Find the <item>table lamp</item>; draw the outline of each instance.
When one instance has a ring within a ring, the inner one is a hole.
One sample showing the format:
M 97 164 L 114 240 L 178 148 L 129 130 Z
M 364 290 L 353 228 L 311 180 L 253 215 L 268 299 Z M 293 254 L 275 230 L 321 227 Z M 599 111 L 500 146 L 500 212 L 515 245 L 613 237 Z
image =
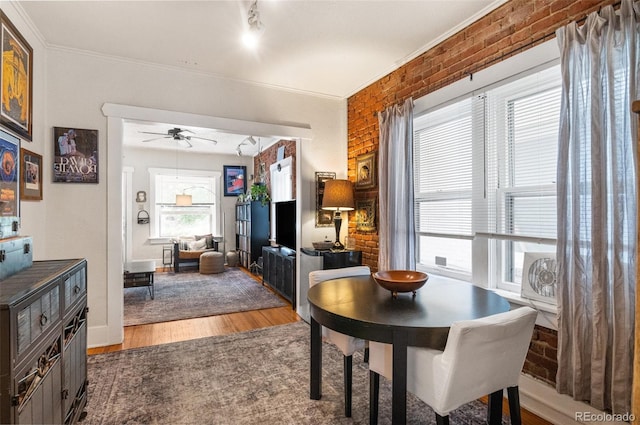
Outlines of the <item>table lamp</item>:
M 334 222 L 336 233 L 336 238 L 332 249 L 344 250 L 344 245 L 339 240 L 340 229 L 342 220 L 341 215 L 341 211 L 349 211 L 355 208 L 353 192 L 353 185 L 351 181 L 335 179 L 325 181 L 322 205 L 322 209 L 327 210 L 335 211 L 334 218 Z

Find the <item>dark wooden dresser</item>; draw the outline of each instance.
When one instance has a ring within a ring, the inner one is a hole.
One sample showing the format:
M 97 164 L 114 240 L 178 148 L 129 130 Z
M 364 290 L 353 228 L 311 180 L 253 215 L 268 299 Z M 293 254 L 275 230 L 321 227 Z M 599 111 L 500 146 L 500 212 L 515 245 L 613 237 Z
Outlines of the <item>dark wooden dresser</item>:
M 41 423 L 52 424 L 71 424 L 77 422 L 83 411 L 87 401 L 87 265 L 84 259 L 35 261 L 31 267 L 12 275 L 0 282 L 0 423 L 23 424 Z

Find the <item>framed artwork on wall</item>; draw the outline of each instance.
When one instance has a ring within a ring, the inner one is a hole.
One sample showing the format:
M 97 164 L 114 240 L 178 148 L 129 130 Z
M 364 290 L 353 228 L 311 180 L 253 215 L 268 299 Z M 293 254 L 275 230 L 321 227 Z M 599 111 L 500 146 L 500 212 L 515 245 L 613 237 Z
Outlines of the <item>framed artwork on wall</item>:
M 0 34 L 2 51 L 1 62 L 2 87 L 0 91 L 0 123 L 28 141 L 32 141 L 32 83 L 33 51 L 31 47 L 13 25 L 4 13 L 0 10 Z
M 9 218 L 19 217 L 19 186 L 18 182 L 20 169 L 19 152 L 19 147 L 20 139 L 4 131 L 0 130 L 0 225 L 2 225 L 2 217 L 11 217 Z
M 360 200 L 356 200 L 356 230 L 362 232 L 374 232 L 377 230 L 376 225 L 376 201 L 375 197 L 370 199 Z
M 356 159 L 356 183 L 355 185 L 356 189 L 371 189 L 376 187 L 376 152 L 370 152 L 370 153 L 359 155 Z
M 332 180 L 336 178 L 336 172 L 315 172 L 316 196 L 316 204 L 315 227 L 334 227 L 333 216 L 333 212 L 331 211 L 322 209 L 322 203 L 323 199 L 325 182 L 328 180 Z
M 233 166 L 223 165 L 223 172 L 224 196 L 238 196 L 246 192 L 246 166 Z
M 54 127 L 54 147 L 53 182 L 72 183 L 98 183 L 98 130 L 77 129 L 62 127 Z
M 20 189 L 20 200 L 34 200 L 38 201 L 43 199 L 42 180 L 42 156 L 21 147 L 21 166 Z

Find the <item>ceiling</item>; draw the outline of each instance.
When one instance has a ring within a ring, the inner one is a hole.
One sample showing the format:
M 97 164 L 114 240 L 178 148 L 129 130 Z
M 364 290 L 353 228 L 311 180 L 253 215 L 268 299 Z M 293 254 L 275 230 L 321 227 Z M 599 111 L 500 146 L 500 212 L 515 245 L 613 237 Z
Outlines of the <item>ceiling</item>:
M 218 77 L 333 98 L 345 99 L 395 69 L 506 1 L 498 0 L 260 0 L 257 5 L 264 28 L 257 49 L 251 50 L 242 45 L 241 36 L 248 26 L 247 17 L 251 2 L 235 0 L 193 1 L 189 0 L 167 1 L 19 1 L 19 5 L 37 29 L 46 46 L 63 48 L 196 71 Z M 230 142 L 224 141 L 232 136 L 207 133 L 209 137 L 220 141 L 215 149 L 234 154 L 237 145 L 247 135 L 239 135 Z M 165 123 L 150 130 L 152 123 L 143 123 L 144 131 L 165 132 L 176 125 Z M 147 137 L 137 128 L 127 133 L 138 143 Z M 198 135 L 207 132 L 198 128 Z

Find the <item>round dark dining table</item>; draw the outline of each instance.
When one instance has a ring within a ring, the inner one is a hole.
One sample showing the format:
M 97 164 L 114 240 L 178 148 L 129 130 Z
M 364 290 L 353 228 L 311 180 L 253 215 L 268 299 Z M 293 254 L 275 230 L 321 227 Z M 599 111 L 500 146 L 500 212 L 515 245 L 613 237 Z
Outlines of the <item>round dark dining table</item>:
M 308 292 L 308 300 L 310 305 L 311 339 L 310 398 L 316 400 L 321 398 L 322 341 L 321 325 L 344 334 L 371 341 L 393 344 L 392 409 L 392 424 L 405 424 L 406 418 L 407 346 L 417 346 L 444 350 L 450 326 L 455 321 L 475 319 L 508 311 L 510 307 L 507 300 L 493 292 L 468 283 L 431 276 L 425 285 L 413 297 L 412 293 L 399 293 L 397 298 L 393 298 L 391 292 L 380 287 L 371 276 L 357 276 L 324 281 L 310 288 Z

